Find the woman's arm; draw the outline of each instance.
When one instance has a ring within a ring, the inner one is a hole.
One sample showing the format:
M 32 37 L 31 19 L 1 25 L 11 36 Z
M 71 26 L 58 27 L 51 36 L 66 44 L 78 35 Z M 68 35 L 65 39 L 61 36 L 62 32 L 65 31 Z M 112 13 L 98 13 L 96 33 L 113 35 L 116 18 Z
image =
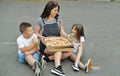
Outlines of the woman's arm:
M 35 26 L 35 31 L 34 32 L 37 36 L 39 39 L 43 36 L 41 35 L 40 34 L 40 30 L 41 30 L 40 26 L 36 25 L 38 26 Z
M 35 31 L 34 32 L 41 41 L 43 42 L 45 37 L 41 35 L 40 36 L 41 27 L 37 25 L 36 27 L 35 25 Z
M 61 35 L 66 36 L 64 37 L 68 37 L 68 35 L 64 30 L 63 24 L 61 22 L 60 24 L 59 28 L 60 26 L 60 31 Z

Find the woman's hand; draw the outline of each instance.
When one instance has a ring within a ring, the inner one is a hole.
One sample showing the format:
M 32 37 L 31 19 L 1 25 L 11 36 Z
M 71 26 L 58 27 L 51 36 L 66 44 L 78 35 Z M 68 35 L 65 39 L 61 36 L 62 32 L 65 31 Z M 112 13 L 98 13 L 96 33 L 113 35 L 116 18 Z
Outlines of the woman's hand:
M 45 36 L 41 36 L 40 39 L 44 45 L 45 42 Z
M 59 26 L 60 28 L 60 34 L 66 37 L 68 37 L 68 35 L 64 30 L 63 24 L 61 22 Z

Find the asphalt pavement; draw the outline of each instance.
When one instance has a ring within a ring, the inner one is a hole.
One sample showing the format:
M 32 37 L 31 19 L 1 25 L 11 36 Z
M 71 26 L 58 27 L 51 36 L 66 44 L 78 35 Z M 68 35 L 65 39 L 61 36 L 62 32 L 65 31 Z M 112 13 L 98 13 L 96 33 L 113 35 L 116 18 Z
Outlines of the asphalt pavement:
M 93 65 L 99 66 L 101 70 L 94 71 L 92 70 L 90 74 L 86 74 L 83 70 L 80 70 L 80 72 L 74 72 L 71 67 L 72 63 L 72 62 L 67 59 L 63 60 L 62 63 L 63 69 L 67 76 L 119 76 L 120 74 L 120 65 L 119 67 L 120 59 L 119 61 L 120 55 L 120 7 L 120 3 L 112 2 L 77 2 L 72 1 L 68 2 L 59 2 L 60 6 L 61 6 L 60 15 L 65 28 L 66 33 L 70 33 L 71 26 L 75 23 L 81 23 L 83 24 L 85 29 L 86 41 L 84 44 L 84 48 L 83 52 L 82 61 L 84 64 L 90 57 L 93 61 Z M 36 21 L 42 12 L 46 2 L 6 2 L 0 1 L 0 76 L 33 76 L 33 72 L 31 68 L 27 65 L 23 64 L 20 64 L 17 60 L 17 51 L 18 51 L 17 47 L 16 40 L 20 33 L 18 28 L 20 23 L 24 21 L 26 22 L 30 22 L 33 26 L 33 27 L 37 24 Z M 42 76 L 55 76 L 49 71 L 53 68 L 54 64 L 53 62 L 49 62 L 46 69 L 45 70 L 42 74 Z

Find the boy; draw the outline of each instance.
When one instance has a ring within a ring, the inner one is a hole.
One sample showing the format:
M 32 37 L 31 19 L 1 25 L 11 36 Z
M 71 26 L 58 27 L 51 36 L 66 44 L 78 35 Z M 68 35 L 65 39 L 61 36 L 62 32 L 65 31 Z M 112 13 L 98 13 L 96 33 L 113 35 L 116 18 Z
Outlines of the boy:
M 35 73 L 35 76 L 40 76 L 40 66 L 41 68 L 39 61 L 38 63 L 39 59 L 39 54 L 37 53 L 38 47 L 37 43 L 38 44 L 37 36 L 34 34 L 33 33 L 32 25 L 30 23 L 24 22 L 20 24 L 19 29 L 21 33 L 21 34 L 17 39 L 18 51 L 19 49 L 18 54 L 18 61 L 21 63 L 27 63 L 31 66 Z

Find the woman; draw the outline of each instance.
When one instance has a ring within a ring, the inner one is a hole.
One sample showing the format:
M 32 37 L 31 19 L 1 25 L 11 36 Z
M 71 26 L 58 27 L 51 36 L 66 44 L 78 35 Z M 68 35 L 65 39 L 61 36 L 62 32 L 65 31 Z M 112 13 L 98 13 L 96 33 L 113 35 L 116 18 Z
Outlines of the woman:
M 43 54 L 45 54 L 45 58 L 44 58 L 46 61 L 53 60 L 55 61 L 55 66 L 51 71 L 51 72 L 60 76 L 65 76 L 65 72 L 64 74 L 60 61 L 61 63 L 61 59 L 63 59 L 69 56 L 70 54 L 70 52 L 54 52 L 56 53 L 50 52 L 51 51 L 45 48 L 47 47 L 43 44 L 44 40 L 45 37 L 54 36 L 58 36 L 62 35 L 65 36 L 66 34 L 63 27 L 62 21 L 60 20 L 59 16 L 58 12 L 59 14 L 60 7 L 57 2 L 53 1 L 49 1 L 46 5 L 44 9 L 42 14 L 41 15 L 38 19 L 37 22 L 38 24 L 35 28 L 35 32 L 36 34 L 40 40 L 40 52 Z M 40 35 L 40 32 L 42 32 L 42 35 Z

